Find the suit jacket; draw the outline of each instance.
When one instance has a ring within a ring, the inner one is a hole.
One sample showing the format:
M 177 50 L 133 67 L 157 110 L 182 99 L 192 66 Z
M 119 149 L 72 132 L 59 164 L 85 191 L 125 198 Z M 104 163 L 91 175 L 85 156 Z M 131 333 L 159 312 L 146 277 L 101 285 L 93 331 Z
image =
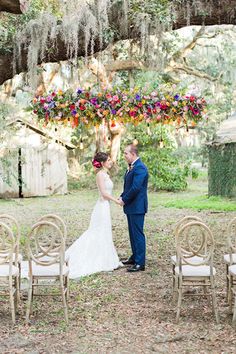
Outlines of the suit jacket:
M 127 171 L 124 177 L 124 190 L 121 196 L 122 199 L 125 204 L 124 207 L 124 214 L 146 214 L 148 207 L 147 191 L 148 177 L 148 171 L 146 166 L 142 162 L 139 157 L 133 165 L 130 171 Z

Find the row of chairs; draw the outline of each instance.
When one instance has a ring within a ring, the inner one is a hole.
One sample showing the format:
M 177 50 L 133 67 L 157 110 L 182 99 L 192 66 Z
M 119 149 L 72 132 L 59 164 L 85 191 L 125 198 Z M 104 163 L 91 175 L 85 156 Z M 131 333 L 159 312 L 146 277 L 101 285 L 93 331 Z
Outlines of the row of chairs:
M 180 317 L 180 313 L 183 294 L 188 296 L 188 293 L 183 293 L 184 286 L 199 286 L 203 288 L 203 293 L 197 293 L 196 296 L 203 295 L 209 300 L 211 296 L 213 310 L 217 324 L 219 321 L 219 316 L 217 306 L 215 287 L 215 282 L 216 270 L 213 264 L 213 259 L 215 243 L 212 233 L 208 226 L 199 218 L 194 216 L 186 216 L 179 221 L 175 227 L 174 232 L 176 247 L 176 255 L 170 257 L 173 269 L 173 286 L 174 294 L 178 295 L 176 319 L 178 323 Z M 226 266 L 227 292 L 226 296 L 232 313 L 233 301 L 234 296 L 234 306 L 232 323 L 236 325 L 236 292 L 234 287 L 236 284 L 236 247 L 233 242 L 236 235 L 236 217 L 230 221 L 227 230 L 227 236 L 229 253 L 224 255 L 223 259 Z
M 60 292 L 62 297 L 65 319 L 68 323 L 68 316 L 67 303 L 69 291 L 69 274 L 68 259 L 65 259 L 65 245 L 67 234 L 66 226 L 62 219 L 58 216 L 53 214 L 47 214 L 39 219 L 32 227 L 26 240 L 26 246 L 28 262 L 28 297 L 26 313 L 26 320 L 29 321 L 32 310 L 33 299 L 35 295 L 44 295 L 38 291 L 39 287 L 46 286 L 55 286 L 59 283 Z M 1 295 L 9 295 L 12 320 L 15 324 L 15 314 L 20 301 L 21 283 L 21 269 L 23 257 L 20 251 L 20 230 L 18 222 L 13 216 L 5 214 L 0 214 L 0 281 Z M 55 296 L 55 292 L 51 295 Z

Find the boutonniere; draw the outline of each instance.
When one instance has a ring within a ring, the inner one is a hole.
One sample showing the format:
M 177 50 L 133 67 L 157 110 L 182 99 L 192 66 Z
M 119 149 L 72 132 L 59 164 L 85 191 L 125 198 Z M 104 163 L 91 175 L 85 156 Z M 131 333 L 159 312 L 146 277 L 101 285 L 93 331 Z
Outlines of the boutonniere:
M 126 171 L 130 172 L 134 167 L 134 165 L 129 165 L 128 170 Z

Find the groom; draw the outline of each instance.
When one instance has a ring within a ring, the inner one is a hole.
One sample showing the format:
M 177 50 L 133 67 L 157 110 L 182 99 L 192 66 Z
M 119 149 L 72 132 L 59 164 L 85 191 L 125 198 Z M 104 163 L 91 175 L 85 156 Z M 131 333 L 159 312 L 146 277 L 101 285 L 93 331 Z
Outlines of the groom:
M 120 204 L 124 207 L 124 212 L 127 216 L 132 255 L 128 259 L 122 263 L 126 265 L 130 265 L 132 266 L 126 270 L 129 272 L 145 271 L 145 261 L 146 245 L 145 236 L 143 231 L 145 214 L 147 211 L 148 204 L 147 195 L 148 173 L 147 167 L 142 162 L 138 155 L 138 148 L 134 145 L 128 145 L 125 149 L 124 156 L 129 166 L 124 177 L 124 190 L 120 197 Z

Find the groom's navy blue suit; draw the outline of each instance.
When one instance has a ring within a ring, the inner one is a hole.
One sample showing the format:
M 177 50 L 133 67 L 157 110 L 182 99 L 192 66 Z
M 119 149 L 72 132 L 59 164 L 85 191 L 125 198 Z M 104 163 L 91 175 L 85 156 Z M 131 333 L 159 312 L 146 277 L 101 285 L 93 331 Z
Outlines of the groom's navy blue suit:
M 148 207 L 147 191 L 148 177 L 148 171 L 146 166 L 142 162 L 139 157 L 131 166 L 130 170 L 126 172 L 124 179 L 124 190 L 121 196 L 124 203 L 124 212 L 127 216 L 129 231 L 130 241 L 133 255 L 132 253 L 131 259 L 135 262 L 134 263 L 144 267 L 145 264 L 146 244 L 145 240 L 145 236 L 143 231 L 144 223 L 144 216 L 147 211 Z

